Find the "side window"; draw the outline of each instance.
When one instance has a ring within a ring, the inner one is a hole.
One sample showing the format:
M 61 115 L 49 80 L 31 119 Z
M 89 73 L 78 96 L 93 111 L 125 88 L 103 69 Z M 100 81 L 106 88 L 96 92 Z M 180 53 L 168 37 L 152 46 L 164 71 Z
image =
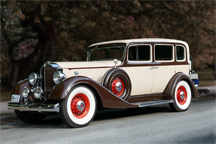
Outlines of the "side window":
M 143 46 L 138 46 L 138 60 L 141 61 L 149 61 L 150 59 L 150 46 L 148 45 L 141 45 Z
M 128 60 L 131 61 L 147 61 L 151 60 L 150 54 L 151 49 L 150 45 L 139 45 L 137 46 L 131 46 L 129 47 L 129 51 Z
M 168 61 L 173 60 L 173 46 L 171 45 L 155 45 L 155 60 L 158 61 Z
M 128 60 L 134 61 L 137 60 L 137 46 L 130 46 L 129 49 L 129 55 Z
M 176 46 L 176 54 L 177 52 L 176 57 L 177 55 L 177 60 L 184 60 L 185 58 L 185 48 L 182 46 Z

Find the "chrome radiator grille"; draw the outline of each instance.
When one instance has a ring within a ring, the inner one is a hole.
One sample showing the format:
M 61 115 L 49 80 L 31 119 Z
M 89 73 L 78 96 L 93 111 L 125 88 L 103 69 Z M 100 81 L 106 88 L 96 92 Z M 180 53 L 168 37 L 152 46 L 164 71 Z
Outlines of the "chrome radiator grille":
M 44 91 L 45 96 L 47 97 L 52 90 L 55 84 L 53 81 L 53 74 L 55 73 L 56 69 L 50 66 L 43 66 L 41 69 L 40 75 L 41 77 L 41 86 Z

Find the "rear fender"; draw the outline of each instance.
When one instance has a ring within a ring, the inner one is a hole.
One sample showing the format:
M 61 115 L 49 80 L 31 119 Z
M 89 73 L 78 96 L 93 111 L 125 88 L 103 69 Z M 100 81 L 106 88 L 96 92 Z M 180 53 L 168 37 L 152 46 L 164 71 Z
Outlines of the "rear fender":
M 163 93 L 164 95 L 164 99 L 167 100 L 172 100 L 173 97 L 175 92 L 176 85 L 177 85 L 179 81 L 184 80 L 188 83 L 191 89 L 192 95 L 192 97 L 199 97 L 199 94 L 193 83 L 189 77 L 189 76 L 186 75 L 186 74 L 179 72 L 180 73 L 176 73 L 171 79 L 165 89 Z

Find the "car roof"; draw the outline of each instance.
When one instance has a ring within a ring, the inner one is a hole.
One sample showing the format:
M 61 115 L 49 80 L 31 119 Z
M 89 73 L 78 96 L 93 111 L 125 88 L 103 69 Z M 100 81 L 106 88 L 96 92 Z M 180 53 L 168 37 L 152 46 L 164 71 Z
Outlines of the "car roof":
M 98 45 L 108 44 L 115 43 L 123 43 L 128 44 L 126 43 L 141 42 L 160 42 L 167 43 L 165 42 L 170 43 L 179 43 L 185 45 L 187 48 L 188 46 L 188 44 L 184 41 L 174 39 L 158 38 L 141 38 L 139 39 L 133 39 L 117 40 L 107 41 L 103 42 L 95 43 L 89 46 L 90 47 Z

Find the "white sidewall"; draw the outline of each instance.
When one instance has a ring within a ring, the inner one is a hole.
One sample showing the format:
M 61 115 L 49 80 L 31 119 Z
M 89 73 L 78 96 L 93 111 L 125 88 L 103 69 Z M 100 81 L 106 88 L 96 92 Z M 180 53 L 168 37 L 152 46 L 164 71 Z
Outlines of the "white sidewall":
M 81 125 L 87 124 L 92 118 L 94 115 L 94 114 L 96 107 L 95 98 L 93 94 L 88 88 L 84 87 L 78 87 L 74 89 L 70 94 L 67 101 L 67 112 L 71 120 L 75 123 Z M 85 117 L 83 118 L 77 118 L 72 114 L 71 107 L 71 102 L 73 98 L 76 94 L 77 94 L 80 93 L 85 94 L 88 98 L 90 103 L 90 107 L 89 111 Z
M 190 104 L 191 100 L 192 95 L 191 97 L 191 91 L 190 87 L 187 82 L 183 81 L 180 81 L 177 85 L 175 89 L 175 101 L 178 107 L 182 110 L 184 110 L 188 108 Z M 177 100 L 177 91 L 180 86 L 186 87 L 185 88 L 187 92 L 187 99 L 185 104 L 184 105 L 180 105 L 178 101 Z

